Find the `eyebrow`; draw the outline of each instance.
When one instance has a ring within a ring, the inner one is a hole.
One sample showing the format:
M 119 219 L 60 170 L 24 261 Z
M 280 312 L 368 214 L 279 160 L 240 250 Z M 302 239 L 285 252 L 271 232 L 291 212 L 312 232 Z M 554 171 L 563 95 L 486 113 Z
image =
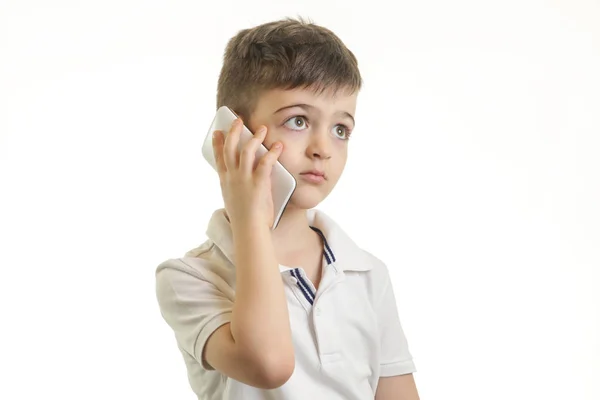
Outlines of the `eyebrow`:
M 317 107 L 311 106 L 313 105 L 306 104 L 300 103 L 302 104 L 295 104 L 283 107 L 275 111 L 274 114 L 276 114 L 280 112 L 290 108 L 299 107 L 304 109 L 308 111 L 309 110 L 313 110 Z M 335 114 L 341 114 L 351 119 L 353 123 L 353 125 L 356 125 L 354 117 L 349 113 L 345 111 L 339 111 Z

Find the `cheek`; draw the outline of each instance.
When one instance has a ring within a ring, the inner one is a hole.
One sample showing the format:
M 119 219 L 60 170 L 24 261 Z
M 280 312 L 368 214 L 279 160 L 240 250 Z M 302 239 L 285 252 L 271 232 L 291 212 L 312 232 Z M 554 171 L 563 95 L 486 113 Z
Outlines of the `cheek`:
M 294 153 L 292 149 L 286 148 L 284 143 L 284 149 L 281 155 L 279 156 L 278 161 L 292 173 L 294 173 L 298 167 L 298 157 Z
M 295 158 L 294 154 L 296 147 L 289 137 L 279 134 L 273 131 L 273 128 L 270 128 L 267 132 L 263 145 L 268 149 L 276 142 L 281 142 L 283 145 L 283 150 L 281 155 L 279 156 L 278 161 L 288 169 L 293 169 L 296 157 Z
M 335 174 L 335 182 L 337 182 L 341 176 L 344 170 L 346 164 L 347 158 L 347 152 L 346 148 L 342 149 L 338 149 L 341 150 L 335 154 L 330 166 L 332 174 L 332 178 Z
M 338 147 L 337 145 L 336 148 L 336 156 L 337 154 L 335 165 L 342 169 L 345 167 L 348 155 L 348 146 L 347 142 L 341 142 Z
M 271 147 L 275 142 L 279 142 L 283 144 L 283 152 L 279 159 L 285 159 L 290 157 L 291 153 L 297 152 L 301 146 L 298 140 L 300 136 L 299 135 L 285 134 L 280 133 L 282 132 L 277 132 L 274 128 L 270 128 L 267 132 L 266 138 L 263 143 L 267 148 L 271 148 Z
M 268 126 L 267 134 L 263 143 L 267 148 L 271 148 L 272 144 L 278 141 L 284 144 L 284 150 L 287 142 L 289 142 L 289 137 L 286 136 L 277 131 L 277 128 L 272 126 Z

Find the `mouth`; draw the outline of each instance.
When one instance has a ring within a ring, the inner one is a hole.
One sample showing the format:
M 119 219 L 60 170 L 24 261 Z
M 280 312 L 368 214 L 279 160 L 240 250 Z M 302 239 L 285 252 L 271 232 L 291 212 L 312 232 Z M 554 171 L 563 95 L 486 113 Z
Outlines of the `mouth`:
M 311 183 L 323 183 L 326 179 L 325 173 L 323 171 L 315 170 L 309 170 L 311 171 L 306 171 L 300 174 L 301 177 L 305 180 Z

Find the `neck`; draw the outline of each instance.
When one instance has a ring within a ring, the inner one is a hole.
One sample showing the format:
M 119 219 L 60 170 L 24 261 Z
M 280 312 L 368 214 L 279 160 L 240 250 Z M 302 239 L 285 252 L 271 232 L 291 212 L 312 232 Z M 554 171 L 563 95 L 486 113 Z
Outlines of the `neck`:
M 282 254 L 305 246 L 307 242 L 314 234 L 309 225 L 306 210 L 292 207 L 290 204 L 283 214 L 276 229 L 274 230 L 272 235 L 275 246 Z

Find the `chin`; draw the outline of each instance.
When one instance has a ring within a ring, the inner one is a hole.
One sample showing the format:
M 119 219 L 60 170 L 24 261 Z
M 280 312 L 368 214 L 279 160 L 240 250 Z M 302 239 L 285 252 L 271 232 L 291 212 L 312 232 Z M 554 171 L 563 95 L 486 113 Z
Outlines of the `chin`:
M 294 208 L 305 209 L 307 210 L 315 207 L 323 201 L 329 192 L 325 193 L 321 188 L 312 187 L 298 186 L 295 191 L 290 200 L 290 205 L 294 207 Z

